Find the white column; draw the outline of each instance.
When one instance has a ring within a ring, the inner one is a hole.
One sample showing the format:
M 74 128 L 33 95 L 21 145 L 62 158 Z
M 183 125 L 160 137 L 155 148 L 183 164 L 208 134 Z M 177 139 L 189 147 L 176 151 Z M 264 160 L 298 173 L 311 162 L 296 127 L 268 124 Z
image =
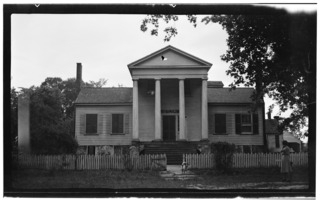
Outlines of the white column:
M 207 140 L 208 138 L 208 108 L 207 91 L 207 79 L 202 79 L 202 108 L 201 106 L 202 113 L 202 123 L 201 121 L 202 129 L 202 140 Z
M 161 140 L 161 88 L 160 79 L 155 79 L 155 140 Z
M 138 93 L 138 81 L 137 79 L 133 79 L 133 117 L 132 121 L 133 127 L 133 140 L 135 141 L 139 140 L 139 114 Z
M 179 132 L 179 140 L 184 140 L 186 139 L 185 134 L 185 100 L 184 83 L 184 79 L 179 79 L 179 123 L 180 127 Z

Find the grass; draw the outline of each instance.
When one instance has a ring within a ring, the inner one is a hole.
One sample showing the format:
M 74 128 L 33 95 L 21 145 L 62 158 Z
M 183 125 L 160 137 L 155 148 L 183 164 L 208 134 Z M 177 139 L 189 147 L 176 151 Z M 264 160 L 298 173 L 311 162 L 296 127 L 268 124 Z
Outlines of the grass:
M 194 173 L 198 175 L 199 179 L 187 180 L 174 180 L 168 181 L 161 178 L 158 171 L 93 171 L 76 171 L 54 170 L 49 171 L 45 170 L 13 170 L 12 175 L 12 187 L 18 189 L 43 189 L 66 188 L 108 188 L 117 189 L 146 188 L 208 188 L 212 189 L 227 188 L 240 188 L 247 184 L 254 183 L 259 183 L 263 182 L 268 185 L 281 181 L 281 175 L 278 168 L 270 168 L 266 169 L 260 168 L 255 169 L 238 169 L 234 170 L 229 174 L 222 174 L 215 170 L 193 170 Z M 296 168 L 294 171 L 293 182 L 308 182 L 308 168 Z

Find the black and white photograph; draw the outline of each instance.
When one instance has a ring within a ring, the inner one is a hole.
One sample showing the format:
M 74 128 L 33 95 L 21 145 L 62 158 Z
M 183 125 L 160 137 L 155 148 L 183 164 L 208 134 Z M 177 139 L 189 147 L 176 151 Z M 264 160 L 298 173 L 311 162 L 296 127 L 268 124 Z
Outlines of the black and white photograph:
M 3 4 L 3 49 L 4 155 L 4 197 L 106 197 L 215 198 L 289 198 L 316 199 L 316 111 L 317 5 L 312 3 L 272 4 L 195 4 L 82 4 Z

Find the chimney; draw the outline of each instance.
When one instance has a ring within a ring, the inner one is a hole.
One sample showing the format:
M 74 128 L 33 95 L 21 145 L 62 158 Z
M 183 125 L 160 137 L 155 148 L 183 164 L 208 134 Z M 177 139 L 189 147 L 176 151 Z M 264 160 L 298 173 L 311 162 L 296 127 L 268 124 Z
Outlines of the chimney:
M 271 118 L 271 112 L 269 111 L 267 114 L 268 116 L 269 121 Z
M 77 63 L 77 72 L 76 81 L 80 88 L 81 85 L 82 79 L 82 64 L 81 63 Z

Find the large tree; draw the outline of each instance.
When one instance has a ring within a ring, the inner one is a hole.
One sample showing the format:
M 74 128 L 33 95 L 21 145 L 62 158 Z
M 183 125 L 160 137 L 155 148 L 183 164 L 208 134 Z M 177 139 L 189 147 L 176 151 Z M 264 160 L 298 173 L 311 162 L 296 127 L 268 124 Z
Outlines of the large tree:
M 201 20 L 204 24 L 215 23 L 219 23 L 227 31 L 228 35 L 227 44 L 229 49 L 221 57 L 222 60 L 228 62 L 230 66 L 226 73 L 234 78 L 234 82 L 230 86 L 234 88 L 240 85 L 251 86 L 256 86 L 256 92 L 253 99 L 257 102 L 266 95 L 274 99 L 280 107 L 281 111 L 283 112 L 289 109 L 292 111 L 291 116 L 283 122 L 282 127 L 299 133 L 302 137 L 308 134 L 301 131 L 301 129 L 308 124 L 309 105 L 315 104 L 315 85 L 313 79 L 315 75 L 316 49 L 316 15 L 302 13 L 293 15 L 286 12 L 279 12 L 275 15 L 215 15 L 207 16 Z M 151 35 L 158 35 L 159 23 L 160 19 L 167 23 L 178 20 L 178 16 L 174 15 L 149 15 L 142 21 L 141 30 L 144 32 L 151 28 Z M 170 39 L 178 34 L 178 29 L 168 25 L 164 31 L 166 33 L 164 41 L 170 41 Z M 196 27 L 198 18 L 194 15 L 188 15 L 188 20 Z
M 33 86 L 29 88 L 25 88 L 18 92 L 13 87 L 11 90 L 11 138 L 14 145 L 16 145 L 17 129 L 17 107 L 18 95 L 28 95 L 30 99 L 30 126 L 31 144 L 32 152 L 36 154 L 59 154 L 74 153 L 77 147 L 77 143 L 74 137 L 74 121 L 73 117 L 74 111 L 74 102 L 76 99 L 80 90 L 79 85 L 74 78 L 63 80 L 58 77 L 49 77 L 39 86 Z M 82 82 L 81 85 L 88 87 L 101 87 L 106 84 L 106 80 L 100 79 L 99 81 Z

